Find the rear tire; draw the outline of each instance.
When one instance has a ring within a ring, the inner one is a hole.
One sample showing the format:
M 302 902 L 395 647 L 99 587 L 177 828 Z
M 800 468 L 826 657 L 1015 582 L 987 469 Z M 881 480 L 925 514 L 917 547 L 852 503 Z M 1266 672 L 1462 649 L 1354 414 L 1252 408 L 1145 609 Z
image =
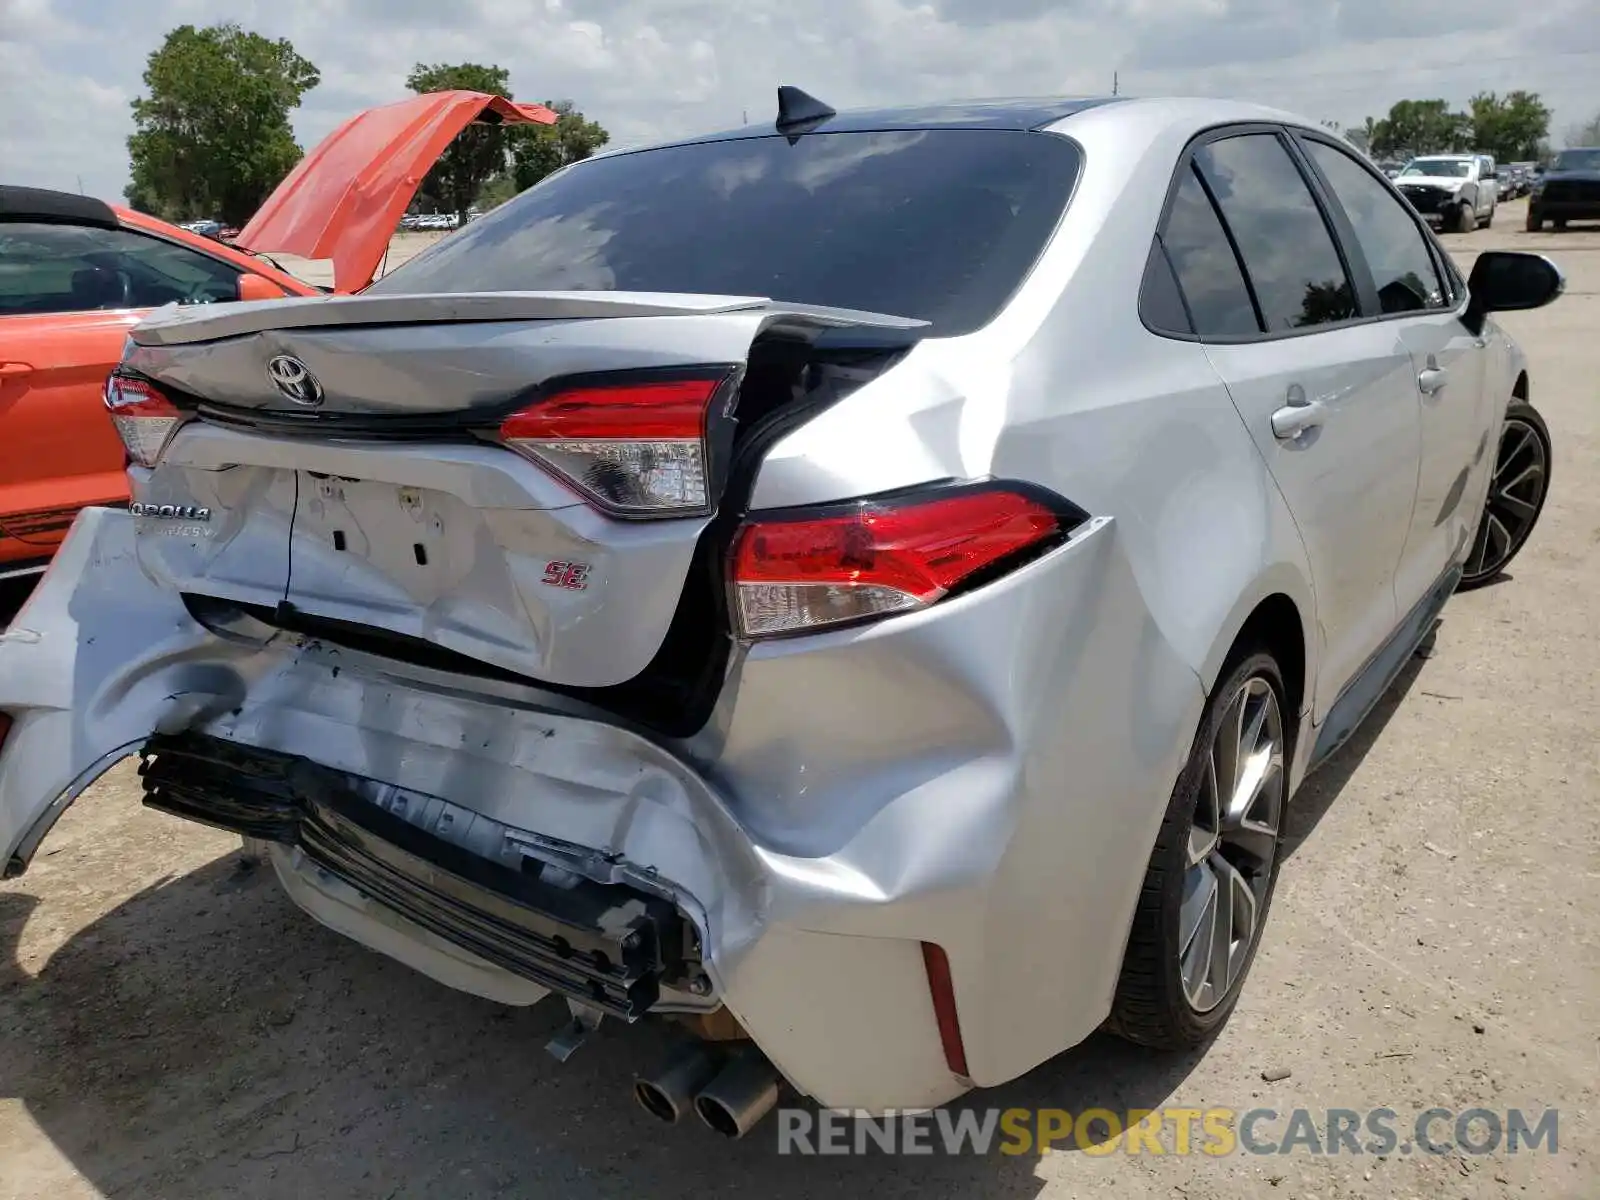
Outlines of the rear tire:
M 1488 215 L 1482 222 L 1482 227 L 1486 229 L 1492 228 L 1495 214 L 1495 207 L 1492 205 Z
M 1516 557 L 1537 525 L 1549 489 L 1552 443 L 1544 419 L 1530 403 L 1515 397 L 1508 407 L 1502 428 L 1490 490 L 1457 589 L 1464 592 L 1484 585 L 1501 575 Z
M 1232 659 L 1209 699 L 1188 758 L 1173 791 L 1146 871 L 1107 1028 L 1126 1040 L 1156 1049 L 1179 1050 L 1199 1046 L 1219 1030 L 1235 1006 L 1258 946 L 1278 874 L 1293 726 L 1281 672 L 1271 655 L 1250 648 Z
M 1554 228 L 1559 231 L 1567 229 L 1568 223 L 1567 219 L 1555 218 L 1553 221 Z

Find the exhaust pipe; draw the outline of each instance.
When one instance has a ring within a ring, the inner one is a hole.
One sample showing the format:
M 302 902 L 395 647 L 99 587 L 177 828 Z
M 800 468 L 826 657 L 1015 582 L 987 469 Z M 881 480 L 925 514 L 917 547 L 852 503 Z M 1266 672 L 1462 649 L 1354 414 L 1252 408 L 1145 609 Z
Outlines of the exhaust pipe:
M 689 1042 L 684 1045 L 653 1075 L 637 1077 L 634 1084 L 634 1098 L 650 1114 L 667 1123 L 676 1123 L 690 1108 L 697 1093 L 716 1077 L 719 1061 L 699 1042 Z
M 763 1119 L 778 1102 L 779 1082 L 776 1071 L 763 1055 L 748 1051 L 736 1057 L 699 1092 L 694 1101 L 696 1112 L 709 1128 L 731 1139 L 741 1138 Z

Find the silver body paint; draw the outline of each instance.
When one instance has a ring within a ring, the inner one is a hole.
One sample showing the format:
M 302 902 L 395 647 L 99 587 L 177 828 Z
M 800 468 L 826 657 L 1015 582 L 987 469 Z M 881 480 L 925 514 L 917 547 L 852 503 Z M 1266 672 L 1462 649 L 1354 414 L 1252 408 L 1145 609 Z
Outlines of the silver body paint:
M 1440 315 L 1222 350 L 1151 334 L 1136 315 L 1141 272 L 1174 165 L 1192 135 L 1218 123 L 1298 120 L 1225 102 L 1135 101 L 1087 110 L 1056 127 L 1084 147 L 1084 169 L 1059 230 L 998 318 L 970 336 L 922 341 L 899 363 L 776 442 L 755 479 L 753 509 L 828 502 L 949 478 L 994 476 L 1042 483 L 1093 514 L 1065 545 L 972 594 L 865 627 L 736 648 L 712 718 L 691 738 L 656 738 L 532 681 L 602 687 L 637 675 L 662 641 L 704 520 L 630 524 L 605 519 L 544 472 L 501 448 L 262 435 L 202 422 L 183 427 L 154 471 L 132 471 L 136 502 L 209 510 L 201 525 L 88 509 L 0 647 L 0 706 L 17 719 L 0 761 L 0 851 L 20 870 L 66 804 L 153 732 L 198 731 L 412 789 L 465 816 L 484 858 L 552 860 L 557 844 L 608 851 L 606 872 L 672 897 L 698 928 L 714 995 L 666 995 L 663 1008 L 725 1004 L 793 1085 L 827 1105 L 873 1110 L 926 1107 L 1014 1077 L 1088 1036 L 1107 1016 L 1149 850 L 1216 676 L 1250 614 L 1268 597 L 1287 598 L 1302 619 L 1305 685 L 1290 786 L 1298 785 L 1327 711 L 1432 584 L 1464 554 L 1488 484 L 1492 442 L 1522 358 L 1494 326 L 1468 346 Z M 476 320 L 459 324 L 436 297 L 336 301 L 159 316 L 138 332 L 130 361 L 159 380 L 246 406 L 277 407 L 263 364 L 288 352 L 375 414 L 423 411 L 440 388 L 475 405 L 568 370 L 739 361 L 773 322 L 896 325 L 895 318 L 799 309 L 748 297 L 448 297 Z M 544 991 L 412 925 L 277 846 L 272 863 L 292 898 L 320 921 L 453 987 L 519 1005 Z M 412 635 L 528 679 L 511 684 L 410 665 L 247 622 L 225 631 L 198 624 L 181 593 L 298 610 Z M 1288 451 L 1261 431 L 1274 381 L 1298 366 L 1317 373 L 1335 410 L 1322 450 Z M 948 953 L 969 1071 L 960 1078 L 945 1065 L 919 942 Z M 1401 393 L 1409 355 L 1444 349 L 1476 364 L 1447 409 Z M 546 559 L 589 562 L 589 589 L 564 595 L 538 583 Z M 350 531 L 346 553 L 327 548 L 332 528 Z

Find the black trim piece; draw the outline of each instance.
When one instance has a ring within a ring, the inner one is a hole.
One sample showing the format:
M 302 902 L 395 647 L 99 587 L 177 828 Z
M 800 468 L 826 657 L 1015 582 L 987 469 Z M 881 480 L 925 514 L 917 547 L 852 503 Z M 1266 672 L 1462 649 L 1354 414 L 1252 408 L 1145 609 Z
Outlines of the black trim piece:
M 72 224 L 108 229 L 123 228 L 113 209 L 103 201 L 90 197 L 47 189 L 0 184 L 0 221 L 35 221 L 43 223 Z
M 544 866 L 527 859 L 521 871 L 471 852 L 373 803 L 362 792 L 391 791 L 408 806 L 437 799 L 392 788 L 300 758 L 192 733 L 153 736 L 141 752 L 145 805 L 183 818 L 302 849 L 316 865 L 410 921 L 519 976 L 632 1022 L 657 1002 L 662 981 L 684 975 L 688 922 L 669 901 L 624 885 L 599 883 L 563 872 L 558 884 L 543 879 Z
M 1460 565 L 1455 565 L 1446 572 L 1413 608 L 1386 641 L 1337 698 L 1319 729 L 1307 768 L 1308 772 L 1323 763 L 1349 739 L 1372 711 L 1400 674 L 1413 653 L 1429 632 L 1464 574 Z
M 1209 180 L 1191 151 L 1189 157 L 1189 167 L 1212 207 L 1215 216 L 1229 244 L 1256 317 L 1260 336 L 1271 336 L 1255 284 L 1235 235 Z M 1211 141 L 1229 140 L 1219 136 L 1200 145 L 1209 145 Z M 1240 340 L 1254 340 L 1242 336 Z M 1249 134 L 1241 134 L 1237 136 L 1252 136 Z

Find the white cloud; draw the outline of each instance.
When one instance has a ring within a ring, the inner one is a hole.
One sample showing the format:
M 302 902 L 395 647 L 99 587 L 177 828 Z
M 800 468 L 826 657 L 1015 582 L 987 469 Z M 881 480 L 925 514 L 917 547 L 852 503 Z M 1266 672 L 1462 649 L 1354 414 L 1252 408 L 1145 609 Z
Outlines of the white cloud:
M 476 61 L 507 66 L 520 99 L 569 98 L 612 131 L 614 144 L 635 144 L 768 118 L 778 83 L 795 83 L 841 107 L 1001 95 L 1104 93 L 1118 70 L 1124 93 L 1233 95 L 1348 123 L 1381 113 L 1397 98 L 1442 96 L 1460 106 L 1475 90 L 1535 89 L 1556 109 L 1553 131 L 1593 114 L 1600 67 L 1600 25 L 1593 0 L 1549 0 L 1541 6 L 1515 6 L 1498 0 L 1196 0 L 703 0 L 140 0 L 0 0 L 0 174 L 6 182 L 73 188 L 117 199 L 126 181 L 126 139 L 146 57 L 173 25 L 231 19 L 266 35 L 287 37 L 321 69 L 323 81 L 296 115 L 297 134 L 308 146 L 356 110 L 402 96 L 405 76 L 416 62 Z

